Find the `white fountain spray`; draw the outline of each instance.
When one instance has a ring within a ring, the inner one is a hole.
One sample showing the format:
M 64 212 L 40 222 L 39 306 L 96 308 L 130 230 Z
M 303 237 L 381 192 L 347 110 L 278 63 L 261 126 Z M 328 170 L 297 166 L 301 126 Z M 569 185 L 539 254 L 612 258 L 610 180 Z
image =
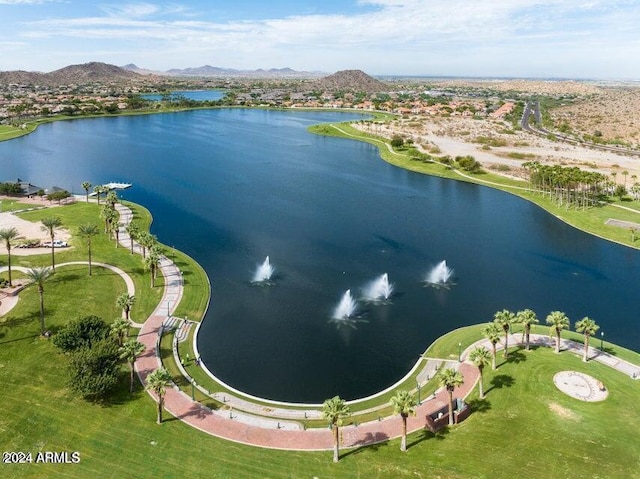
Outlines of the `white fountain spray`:
M 357 308 L 357 304 L 351 295 L 351 290 L 346 290 L 339 303 L 335 309 L 333 314 L 333 318 L 338 320 L 347 319 L 351 317 L 355 314 Z
M 430 271 L 425 280 L 426 283 L 433 285 L 441 285 L 449 283 L 453 273 L 453 270 L 448 267 L 445 260 L 443 260 Z
M 375 302 L 376 301 L 386 301 L 390 298 L 393 293 L 393 285 L 389 283 L 388 275 L 389 274 L 385 273 L 375 280 L 368 285 L 364 292 L 364 300 Z
M 271 278 L 275 270 L 270 263 L 269 256 L 267 256 L 264 262 L 260 265 L 258 267 L 254 275 L 253 280 L 254 283 L 259 283 L 268 282 Z

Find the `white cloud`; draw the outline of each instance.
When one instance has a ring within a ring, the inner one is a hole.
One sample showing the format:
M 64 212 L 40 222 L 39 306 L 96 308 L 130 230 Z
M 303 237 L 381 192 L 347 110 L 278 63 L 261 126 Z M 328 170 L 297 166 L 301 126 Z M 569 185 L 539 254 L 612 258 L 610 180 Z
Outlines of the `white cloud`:
M 518 56 L 531 55 L 530 63 L 568 59 L 560 50 L 571 51 L 576 65 L 597 62 L 589 50 L 612 51 L 619 48 L 631 54 L 640 17 L 640 4 L 631 0 L 499 0 L 481 2 L 476 0 L 359 0 L 359 5 L 369 7 L 356 14 L 301 15 L 261 20 L 222 22 L 204 20 L 205 14 L 177 4 L 162 6 L 147 2 L 108 5 L 101 7 L 105 15 L 76 18 L 52 18 L 24 23 L 18 36 L 34 40 L 46 38 L 61 42 L 68 38 L 100 42 L 130 42 L 130 54 L 135 55 L 135 45 L 142 44 L 139 56 L 153 48 L 164 52 L 158 61 L 168 62 L 167 69 L 182 61 L 205 63 L 213 58 L 224 66 L 251 67 L 260 62 L 276 61 L 309 69 L 331 69 L 338 65 L 362 63 L 375 66 L 378 73 L 393 69 L 424 68 L 419 65 L 448 68 L 457 61 L 461 67 L 478 70 L 489 64 L 509 62 L 527 65 L 528 61 L 520 60 Z M 184 18 L 197 14 L 200 21 L 192 21 Z M 0 0 L 18 3 L 36 0 Z

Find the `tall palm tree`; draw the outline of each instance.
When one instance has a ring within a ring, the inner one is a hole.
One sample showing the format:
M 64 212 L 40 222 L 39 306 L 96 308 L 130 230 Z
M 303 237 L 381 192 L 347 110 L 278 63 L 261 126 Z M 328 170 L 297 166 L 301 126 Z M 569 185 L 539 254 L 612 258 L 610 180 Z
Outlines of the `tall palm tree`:
M 85 225 L 81 225 L 78 230 L 79 235 L 84 238 L 87 244 L 88 250 L 89 273 L 90 277 L 92 274 L 91 251 L 91 246 L 93 237 L 99 234 L 99 230 L 97 225 L 89 223 Z
M 125 360 L 129 363 L 130 369 L 130 393 L 134 392 L 133 391 L 134 379 L 134 368 L 137 357 L 145 351 L 145 347 L 143 343 L 140 342 L 135 339 L 131 339 L 123 344 L 119 350 L 120 354 L 120 358 Z
M 151 284 L 152 289 L 155 285 L 155 279 L 157 275 L 157 272 L 159 268 L 161 259 L 160 260 L 160 255 L 156 250 L 152 248 L 147 256 L 144 260 L 146 268 L 150 270 Z
M 494 322 L 499 325 L 504 333 L 505 338 L 504 353 L 504 357 L 507 358 L 508 356 L 508 336 L 510 332 L 511 325 L 515 320 L 515 314 L 508 310 L 504 309 L 495 313 L 494 318 Z
M 525 350 L 530 351 L 530 336 L 531 326 L 539 323 L 535 312 L 529 309 L 525 309 L 516 313 L 516 322 L 522 324 L 523 328 L 523 338 L 525 342 Z
M 167 388 L 171 383 L 172 380 L 170 374 L 163 368 L 158 368 L 147 376 L 146 381 L 147 382 L 146 389 L 151 390 L 158 396 L 157 417 L 157 423 L 162 424 L 162 414 L 164 403 L 164 396 Z
M 157 238 L 153 235 L 146 231 L 142 231 L 138 233 L 137 238 L 138 242 L 142 248 L 143 258 L 146 258 L 146 250 L 152 248 L 157 242 Z
M 132 255 L 134 252 L 134 241 L 137 237 L 140 232 L 139 228 L 137 223 L 131 222 L 125 226 L 125 231 L 129 234 L 130 238 L 130 249 Z
M 47 231 L 49 234 L 51 242 L 51 250 L 52 268 L 55 272 L 55 257 L 54 253 L 55 249 L 54 245 L 55 237 L 55 229 L 62 227 L 62 220 L 58 217 L 46 217 L 41 219 L 42 227 L 41 227 L 43 231 Z
M 444 387 L 445 387 L 449 395 L 449 425 L 454 425 L 453 410 L 453 393 L 455 389 L 463 384 L 464 380 L 461 373 L 452 368 L 445 368 L 439 371 L 438 378 L 439 384 Z
M 118 215 L 114 208 L 108 204 L 104 204 L 100 213 L 100 217 L 104 220 L 104 227 L 105 233 L 109 233 L 109 237 L 111 237 L 111 233 L 113 224 L 117 219 Z
M 492 346 L 492 370 L 496 370 L 496 345 L 500 340 L 501 335 L 502 331 L 499 325 L 493 322 L 487 325 L 482 331 L 483 336 L 488 339 Z
M 40 317 L 41 335 L 45 334 L 44 302 L 44 282 L 51 276 L 52 272 L 51 268 L 45 267 L 33 268 L 27 270 L 26 274 L 31 284 L 35 284 L 37 285 L 40 301 Z
M 85 191 L 86 202 L 88 203 L 89 193 L 90 188 L 91 190 L 92 185 L 90 182 L 86 181 L 84 181 L 81 185 L 81 186 Z
M 334 435 L 334 445 L 333 462 L 338 462 L 339 458 L 339 427 L 343 425 L 343 420 L 350 415 L 350 409 L 346 402 L 338 396 L 336 396 L 331 399 L 325 400 L 323 404 L 323 417 L 330 422 Z
M 105 200 L 105 202 L 113 208 L 115 208 L 115 205 L 118 201 L 118 197 L 116 192 L 112 190 L 109 190 L 106 195 Z
M 491 353 L 484 347 L 476 347 L 470 352 L 469 359 L 475 364 L 478 369 L 480 374 L 479 381 L 479 395 L 480 399 L 484 399 L 483 375 L 483 371 L 486 366 L 491 363 L 492 358 Z
M 575 323 L 575 327 L 577 332 L 582 332 L 584 335 L 584 350 L 583 361 L 586 362 L 588 361 L 588 356 L 589 338 L 595 334 L 600 328 L 592 318 L 585 317 Z
M 9 228 L 0 229 L 0 239 L 4 240 L 7 251 L 8 259 L 8 276 L 9 286 L 12 287 L 11 261 L 11 252 L 12 242 L 18 238 L 19 234 L 17 229 L 13 227 Z
M 130 312 L 131 308 L 134 304 L 136 299 L 134 295 L 130 295 L 127 293 L 123 293 L 117 297 L 116 302 L 117 307 L 123 310 L 126 320 L 130 320 Z
M 546 323 L 552 326 L 550 328 L 550 333 L 556 335 L 556 341 L 555 352 L 558 353 L 560 352 L 560 334 L 563 329 L 569 329 L 571 323 L 565 313 L 558 311 L 552 311 L 546 318 Z
M 401 444 L 400 448 L 402 452 L 406 451 L 407 433 L 407 418 L 410 414 L 414 414 L 417 403 L 412 394 L 405 390 L 400 390 L 391 398 L 390 402 L 394 409 L 394 413 L 401 415 L 403 426 Z
M 98 205 L 100 205 L 100 196 L 103 192 L 104 191 L 104 187 L 101 185 L 96 185 L 94 188 L 94 193 L 96 194 L 97 200 Z
M 128 336 L 128 332 L 131 325 L 130 320 L 122 318 L 118 318 L 111 324 L 110 329 L 111 334 L 117 338 L 119 346 L 122 346 L 124 342 L 124 337 Z

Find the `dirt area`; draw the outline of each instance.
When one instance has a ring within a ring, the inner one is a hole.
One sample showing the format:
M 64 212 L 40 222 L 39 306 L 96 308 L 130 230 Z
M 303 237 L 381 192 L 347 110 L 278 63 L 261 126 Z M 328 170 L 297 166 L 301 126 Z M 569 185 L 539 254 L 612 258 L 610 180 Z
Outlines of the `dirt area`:
M 22 240 L 31 240 L 50 241 L 48 231 L 42 229 L 42 224 L 28 221 L 22 219 L 9 212 L 0 213 L 0 229 L 15 227 L 19 231 L 20 239 L 16 242 L 18 243 Z M 20 256 L 42 254 L 50 252 L 50 248 L 36 247 L 38 248 L 20 248 L 13 246 L 11 250 L 12 255 Z M 59 205 L 52 205 L 46 200 L 38 198 L 28 199 L 20 199 L 20 202 L 32 204 L 34 206 L 45 206 L 54 210 Z M 70 239 L 71 235 L 66 229 L 61 228 L 56 231 L 55 239 L 67 241 Z M 6 254 L 7 252 L 4 242 L 0 242 L 0 254 Z M 55 214 L 52 210 L 52 215 Z
M 513 130 L 511 124 L 503 120 L 456 117 L 412 116 L 395 120 L 389 124 L 355 123 L 353 126 L 367 132 L 389 138 L 396 134 L 412 139 L 421 150 L 436 156 L 448 155 L 452 157 L 471 155 L 488 170 L 507 176 L 524 178 L 527 174 L 521 164 L 527 161 L 538 161 L 545 164 L 559 164 L 565 166 L 575 166 L 584 170 L 597 171 L 606 174 L 625 171 L 629 173 L 628 177 L 618 174 L 615 181 L 622 184 L 626 181 L 629 188 L 633 182 L 633 176 L 640 177 L 640 158 L 628 156 L 550 140 L 526 132 Z
M 640 88 L 617 88 L 615 89 L 604 89 L 597 94 L 584 99 L 570 105 L 550 110 L 551 117 L 558 126 L 565 121 L 574 131 L 592 135 L 599 131 L 603 139 L 610 140 L 619 139 L 640 149 Z
M 549 409 L 556 414 L 561 418 L 566 419 L 577 421 L 579 418 L 574 412 L 556 403 L 549 403 Z

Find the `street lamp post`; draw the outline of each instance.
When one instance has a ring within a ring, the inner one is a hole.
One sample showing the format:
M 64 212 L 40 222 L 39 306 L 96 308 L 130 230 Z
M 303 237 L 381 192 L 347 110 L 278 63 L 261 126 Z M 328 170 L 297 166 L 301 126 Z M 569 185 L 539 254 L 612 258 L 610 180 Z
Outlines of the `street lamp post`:
M 603 351 L 603 343 L 604 333 L 602 330 L 600 335 L 601 337 L 601 339 L 600 350 Z
M 421 399 L 420 395 L 421 387 L 419 382 L 417 382 L 417 395 L 418 397 L 417 402 L 419 406 L 421 403 Z
M 462 345 L 460 341 L 458 344 L 458 362 L 461 362 L 461 359 Z
M 195 380 L 192 379 L 191 386 L 191 392 L 192 400 L 196 401 L 195 400 L 195 387 L 196 383 Z

